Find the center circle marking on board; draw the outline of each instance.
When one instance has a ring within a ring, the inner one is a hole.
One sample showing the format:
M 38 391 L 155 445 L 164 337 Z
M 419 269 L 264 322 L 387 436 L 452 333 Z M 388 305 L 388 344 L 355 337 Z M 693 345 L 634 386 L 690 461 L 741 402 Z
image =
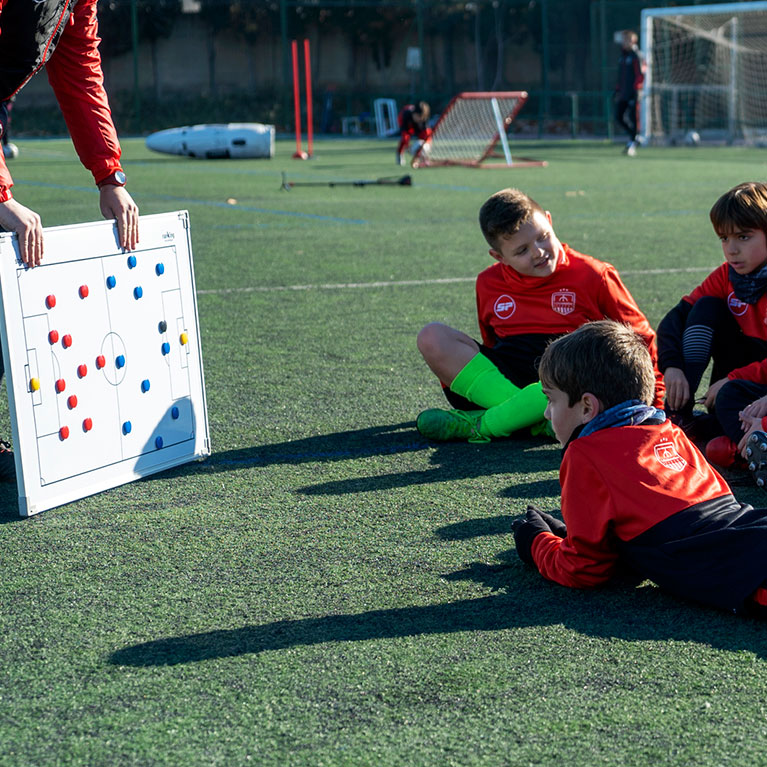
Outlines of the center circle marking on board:
M 125 346 L 123 340 L 117 333 L 109 332 L 103 339 L 101 347 L 100 354 L 104 356 L 106 363 L 103 372 L 106 379 L 109 383 L 115 386 L 119 385 L 124 379 L 127 371 L 127 361 L 122 367 L 118 367 L 116 363 L 117 358 L 121 356 L 127 360 L 127 356 Z

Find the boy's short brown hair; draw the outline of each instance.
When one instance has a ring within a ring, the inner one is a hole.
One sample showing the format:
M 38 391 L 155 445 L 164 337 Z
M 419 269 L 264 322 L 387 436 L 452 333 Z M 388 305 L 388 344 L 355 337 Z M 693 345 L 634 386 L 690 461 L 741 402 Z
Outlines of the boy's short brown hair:
M 638 400 L 648 405 L 653 403 L 655 395 L 655 378 L 652 360 L 645 341 L 629 327 L 611 320 L 601 320 L 587 323 L 570 333 L 555 340 L 547 347 L 539 363 L 539 377 L 544 387 L 557 389 L 567 394 L 571 408 L 587 392 L 594 394 L 606 409 L 628 400 Z
M 520 190 L 512 188 L 506 188 L 495 193 L 481 206 L 479 213 L 479 224 L 483 235 L 490 246 L 499 251 L 499 241 L 502 236 L 515 234 L 523 224 L 527 223 L 536 212 L 544 213 L 543 208 L 534 200 Z
M 710 220 L 717 235 L 726 235 L 735 231 L 750 230 L 760 230 L 767 234 L 767 184 L 760 182 L 744 182 L 734 187 L 719 198 L 710 211 Z

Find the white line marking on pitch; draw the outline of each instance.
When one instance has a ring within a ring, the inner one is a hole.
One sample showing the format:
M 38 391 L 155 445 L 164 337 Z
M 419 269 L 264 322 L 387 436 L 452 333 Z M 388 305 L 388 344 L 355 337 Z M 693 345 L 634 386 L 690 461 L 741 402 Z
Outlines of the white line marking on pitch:
M 366 289 L 388 287 L 431 285 L 457 283 L 474 282 L 477 277 L 458 277 L 454 278 L 439 278 L 422 280 L 381 281 L 362 283 L 345 283 L 275 286 L 255 286 L 234 288 L 202 289 L 197 290 L 197 295 L 220 295 L 238 293 L 274 292 L 323 290 Z M 694 267 L 639 270 L 624 270 L 620 272 L 621 276 L 638 276 L 663 275 L 677 273 L 689 273 L 713 271 L 715 267 L 707 266 Z

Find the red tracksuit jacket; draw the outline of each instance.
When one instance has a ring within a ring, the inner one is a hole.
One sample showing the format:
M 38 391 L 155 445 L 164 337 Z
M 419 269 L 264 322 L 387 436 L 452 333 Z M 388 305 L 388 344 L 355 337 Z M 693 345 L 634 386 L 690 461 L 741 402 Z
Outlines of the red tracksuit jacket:
M 681 430 L 667 421 L 662 424 L 645 424 L 606 428 L 567 443 L 559 475 L 562 489 L 562 514 L 568 530 L 564 539 L 547 532 L 534 537 L 531 553 L 541 575 L 565 586 L 580 588 L 594 587 L 609 581 L 619 561 L 676 595 L 735 611 L 767 578 L 767 510 L 757 510 L 737 502 L 728 486 Z
M 0 94 L 1 101 L 10 98 L 44 65 L 77 152 L 84 166 L 90 170 L 96 183 L 120 169 L 121 152 L 104 88 L 97 34 L 97 0 L 47 0 L 34 4 L 29 0 L 0 0 L 0 84 L 8 91 Z M 0 152 L 0 202 L 11 198 L 12 178 Z
M 570 332 L 588 321 L 610 319 L 630 325 L 645 341 L 650 351 L 656 374 L 656 405 L 661 406 L 665 391 L 665 384 L 657 366 L 657 351 L 654 331 L 612 265 L 577 252 L 563 243 L 563 253 L 555 271 L 550 276 L 543 278 L 522 275 L 507 265 L 497 262 L 480 273 L 476 282 L 476 296 L 479 326 L 484 345 L 492 347 L 499 341 L 516 335 L 537 334 L 553 337 Z

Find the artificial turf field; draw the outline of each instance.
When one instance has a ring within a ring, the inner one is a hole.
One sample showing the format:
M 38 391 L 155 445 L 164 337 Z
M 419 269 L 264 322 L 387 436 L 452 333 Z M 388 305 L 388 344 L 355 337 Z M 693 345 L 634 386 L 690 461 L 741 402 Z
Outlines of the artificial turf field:
M 24 520 L 18 517 L 14 487 L 0 488 L 0 765 L 18 767 L 164 765 L 354 766 L 691 765 L 767 765 L 767 625 L 680 602 L 647 583 L 622 581 L 596 592 L 579 592 L 547 583 L 517 559 L 509 524 L 530 503 L 558 510 L 558 446 L 544 440 L 507 440 L 484 445 L 427 443 L 413 428 L 418 411 L 445 403 L 414 344 L 423 324 L 436 319 L 477 334 L 472 278 L 491 261 L 476 223 L 478 207 L 497 188 L 518 185 L 551 211 L 556 233 L 575 248 L 616 265 L 652 325 L 722 259 L 707 213 L 717 196 L 740 181 L 765 179 L 767 150 L 726 147 L 644 149 L 632 160 L 608 143 L 529 143 L 520 152 L 549 162 L 549 167 L 511 170 L 421 169 L 412 172 L 413 186 L 307 186 L 281 191 L 281 171 L 292 181 L 335 181 L 400 177 L 391 140 L 319 140 L 309 163 L 291 159 L 295 144 L 280 140 L 273 160 L 200 161 L 150 154 L 138 138 L 122 142 L 130 190 L 144 214 L 190 210 L 213 457 Z M 18 141 L 22 154 L 12 163 L 17 196 L 50 226 L 98 219 L 98 195 L 67 141 Z M 767 505 L 767 493 L 739 480 L 735 494 L 755 505 Z M 4 384 L 0 404 L 0 437 L 11 432 Z

